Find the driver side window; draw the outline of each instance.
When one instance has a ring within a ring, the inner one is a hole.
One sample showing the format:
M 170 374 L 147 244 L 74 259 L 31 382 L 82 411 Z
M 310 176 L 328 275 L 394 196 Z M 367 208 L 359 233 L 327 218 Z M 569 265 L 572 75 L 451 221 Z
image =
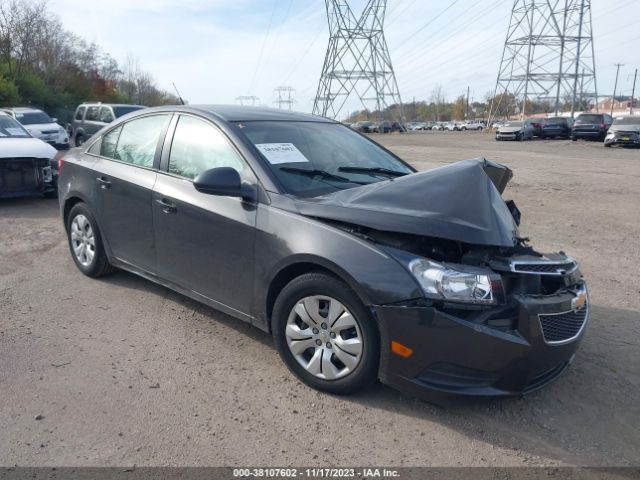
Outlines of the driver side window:
M 168 172 L 192 180 L 201 173 L 212 168 L 225 167 L 232 167 L 240 173 L 245 169 L 242 159 L 222 133 L 210 123 L 194 117 L 182 115 L 179 119 L 174 135 L 170 151 Z

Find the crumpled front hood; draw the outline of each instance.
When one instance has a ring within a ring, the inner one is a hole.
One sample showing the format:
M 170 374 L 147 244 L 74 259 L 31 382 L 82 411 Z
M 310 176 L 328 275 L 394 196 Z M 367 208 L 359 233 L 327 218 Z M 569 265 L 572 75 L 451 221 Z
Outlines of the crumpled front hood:
M 396 179 L 341 191 L 311 199 L 296 199 L 294 203 L 299 213 L 306 216 L 339 221 L 383 231 L 421 235 L 480 245 L 511 247 L 516 244 L 517 226 L 508 208 L 500 194 L 512 176 L 511 170 L 504 166 L 481 159 L 463 161 L 429 171 L 417 173 Z
M 6 138 L 0 137 L 0 158 L 28 157 L 52 159 L 57 153 L 56 149 L 39 139 L 35 138 Z
M 500 133 L 517 133 L 523 130 L 523 127 L 519 127 L 515 126 L 517 127 L 500 127 L 499 130 Z

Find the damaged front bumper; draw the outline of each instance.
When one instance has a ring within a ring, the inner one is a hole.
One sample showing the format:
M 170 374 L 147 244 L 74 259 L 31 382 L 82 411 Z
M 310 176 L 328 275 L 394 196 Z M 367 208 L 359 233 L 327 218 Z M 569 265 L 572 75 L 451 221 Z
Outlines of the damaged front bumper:
M 49 159 L 35 158 L 2 158 L 0 161 L 0 198 L 11 198 L 49 193 L 55 191 L 55 184 L 53 176 L 53 171 Z
M 396 305 L 375 306 L 375 311 L 382 337 L 380 378 L 383 383 L 421 398 L 434 401 L 454 395 L 471 396 L 517 396 L 533 392 L 557 378 L 573 360 L 588 321 L 589 310 L 587 288 L 577 272 L 569 273 L 572 285 L 552 295 L 514 294 L 507 305 L 474 311 L 425 304 L 422 300 Z M 391 341 L 404 345 L 412 355 L 403 356 L 392 353 Z

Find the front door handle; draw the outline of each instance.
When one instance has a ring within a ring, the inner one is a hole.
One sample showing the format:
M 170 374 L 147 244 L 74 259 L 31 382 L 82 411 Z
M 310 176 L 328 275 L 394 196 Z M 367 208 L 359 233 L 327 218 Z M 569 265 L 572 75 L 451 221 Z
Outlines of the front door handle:
M 177 206 L 172 203 L 166 199 L 158 199 L 157 198 L 156 203 L 161 206 L 163 213 L 169 214 L 173 214 L 177 212 Z
M 111 181 L 110 181 L 104 177 L 99 177 L 95 180 L 100 184 L 100 188 L 104 189 L 108 189 L 111 188 Z

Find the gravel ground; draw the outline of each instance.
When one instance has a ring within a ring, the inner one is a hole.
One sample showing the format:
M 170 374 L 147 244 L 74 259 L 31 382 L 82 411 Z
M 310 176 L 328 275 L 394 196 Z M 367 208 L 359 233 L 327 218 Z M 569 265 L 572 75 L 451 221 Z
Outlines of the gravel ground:
M 482 133 L 427 132 L 376 138 L 421 169 L 478 156 L 509 164 L 517 175 L 504 196 L 515 199 L 523 213 L 523 230 L 540 250 L 565 250 L 578 258 L 591 287 L 592 313 L 590 324 L 574 365 L 556 382 L 527 398 L 495 401 L 445 408 L 432 406 L 379 385 L 351 398 L 337 398 L 314 391 L 297 382 L 281 363 L 269 335 L 131 274 L 121 273 L 96 281 L 83 277 L 71 262 L 55 200 L 29 199 L 0 201 L 0 465 L 59 466 L 163 465 L 314 466 L 377 465 L 400 466 L 508 466 L 557 465 L 611 466 L 640 465 L 640 347 L 640 294 L 637 271 L 640 260 L 640 150 L 605 149 L 593 142 L 545 141 L 503 144 Z

